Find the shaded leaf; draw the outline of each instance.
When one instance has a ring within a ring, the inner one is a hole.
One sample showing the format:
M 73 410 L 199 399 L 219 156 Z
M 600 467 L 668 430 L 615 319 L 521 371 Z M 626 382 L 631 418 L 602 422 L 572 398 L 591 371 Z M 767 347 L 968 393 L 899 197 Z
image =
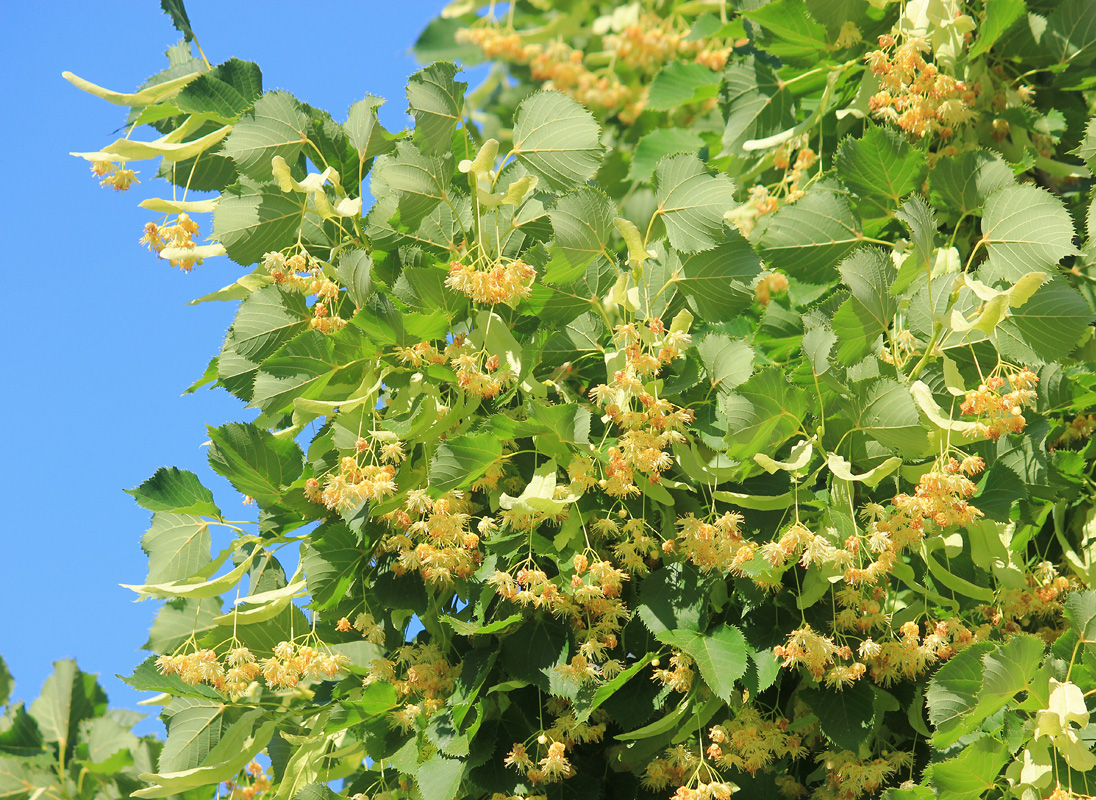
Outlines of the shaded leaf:
M 280 500 L 283 489 L 299 477 L 303 464 L 303 458 L 300 448 L 295 441 L 278 438 L 270 433 L 251 424 L 228 423 L 218 428 L 209 428 L 210 441 L 209 462 L 214 471 L 226 478 L 241 493 L 253 498 L 262 505 L 275 504 Z
M 670 243 L 676 249 L 688 253 L 712 249 L 723 238 L 724 214 L 734 206 L 734 184 L 723 173 L 712 177 L 699 159 L 692 155 L 680 154 L 663 158 L 657 165 L 654 175 L 657 205 L 655 214 L 661 216 L 666 228 Z
M 834 186 L 823 182 L 817 184 L 793 205 L 785 206 L 760 220 L 754 236 L 762 257 L 769 266 L 786 271 L 790 276 L 809 283 L 826 283 L 835 277 L 835 267 L 861 240 L 859 221 L 852 212 L 847 197 L 837 191 Z

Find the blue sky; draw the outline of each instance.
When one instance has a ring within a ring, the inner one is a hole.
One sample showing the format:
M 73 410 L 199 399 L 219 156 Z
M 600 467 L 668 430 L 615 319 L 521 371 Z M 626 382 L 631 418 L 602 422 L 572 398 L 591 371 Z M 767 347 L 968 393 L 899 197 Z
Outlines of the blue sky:
M 15 697 L 31 702 L 58 658 L 75 657 L 84 671 L 98 673 L 113 705 L 133 708 L 141 696 L 116 679 L 143 659 L 140 649 L 157 607 L 155 600 L 136 604 L 122 583 L 142 583 L 147 565 L 138 543 L 149 517 L 122 490 L 140 483 L 163 465 L 195 470 L 230 515 L 238 496 L 206 466 L 205 425 L 250 418 L 239 402 L 218 389 L 181 397 L 219 347 L 236 304 L 184 305 L 235 280 L 243 269 L 223 258 L 210 260 L 187 276 L 159 262 L 138 243 L 143 224 L 155 215 L 136 206 L 145 197 L 170 195 L 166 183 L 153 181 L 149 165 L 140 166 L 142 184 L 123 194 L 100 188 L 84 163 L 67 153 L 96 150 L 113 139 L 126 111 L 78 91 L 60 77 L 65 69 L 105 87 L 128 92 L 167 64 L 161 53 L 179 37 L 155 0 L 118 0 L 96 4 L 59 0 L 38 4 L 0 3 L 0 29 L 9 33 L 0 100 L 5 112 L 3 218 L 9 241 L 6 262 L 8 310 L 0 319 L 6 350 L 0 388 L 7 429 L 1 439 L 0 475 L 9 497 L 0 533 L 0 652 L 16 677 Z M 369 92 L 389 99 L 380 117 L 391 130 L 405 127 L 404 80 L 418 68 L 407 50 L 444 0 L 317 2 L 186 0 L 191 23 L 212 64 L 234 56 L 260 64 L 266 90 L 281 88 L 343 120 L 349 105 Z M 137 730 L 154 731 L 157 724 L 147 719 Z M 200 235 L 210 233 L 207 216 Z

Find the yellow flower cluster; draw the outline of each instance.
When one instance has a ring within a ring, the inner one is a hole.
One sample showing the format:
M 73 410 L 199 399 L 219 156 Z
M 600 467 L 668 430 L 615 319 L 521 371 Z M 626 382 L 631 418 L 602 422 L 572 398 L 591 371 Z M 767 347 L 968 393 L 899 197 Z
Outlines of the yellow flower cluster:
M 166 248 L 179 248 L 192 249 L 196 247 L 194 237 L 198 232 L 200 226 L 185 213 L 180 213 L 173 224 L 160 227 L 154 222 L 145 223 L 144 234 L 139 243 L 148 245 L 149 251 L 159 254 Z M 176 266 L 186 272 L 191 271 L 199 259 L 181 258 L 168 259 L 171 266 Z
M 552 783 L 570 777 L 576 773 L 566 754 L 566 744 L 561 741 L 551 741 L 545 733 L 537 739 L 538 750 L 546 754 L 538 760 L 530 754 L 525 744 L 516 743 L 504 760 L 504 764 L 523 773 L 533 785 Z
M 605 478 L 598 484 L 609 496 L 624 497 L 638 495 L 641 491 L 635 484 L 635 470 L 645 474 L 651 484 L 659 483 L 662 473 L 672 465 L 672 459 L 665 449 L 674 443 L 686 441 L 684 432 L 693 420 L 693 413 L 647 391 L 645 382 L 656 376 L 661 368 L 680 356 L 691 340 L 685 332 L 666 330 L 661 318 L 645 321 L 642 327 L 635 324 L 621 325 L 614 329 L 614 335 L 624 357 L 624 367 L 615 371 L 609 384 L 601 384 L 590 390 L 590 397 L 623 432 L 616 445 L 608 449 L 609 462 Z
M 424 720 L 443 707 L 451 694 L 461 668 L 449 662 L 440 648 L 434 643 L 424 644 L 408 644 L 398 649 L 393 660 L 379 658 L 370 663 L 368 676 L 362 682 L 367 686 L 378 682 L 391 684 L 396 690 L 401 706 L 390 714 L 394 725 L 405 731 L 411 730 L 420 719 Z
M 703 521 L 691 514 L 677 519 L 676 524 L 680 531 L 673 548 L 704 572 L 726 572 L 736 570 L 754 557 L 754 546 L 742 539 L 740 527 L 744 519 L 739 513 L 726 512 L 711 522 Z
M 345 327 L 347 321 L 339 316 L 331 314 L 331 306 L 340 296 L 340 285 L 324 276 L 322 266 L 303 248 L 300 252 L 288 258 L 279 252 L 268 252 L 263 256 L 261 264 L 270 274 L 275 284 L 286 290 L 317 297 L 312 307 L 313 315 L 309 327 L 327 334 L 337 332 Z
M 118 164 L 107 161 L 94 161 L 91 166 L 92 174 L 100 178 L 100 186 L 112 188 L 116 191 L 126 191 L 135 183 L 140 183 L 136 178 L 136 172 L 125 167 L 125 162 Z
M 1034 388 L 1038 383 L 1038 376 L 1027 368 L 1008 374 L 1004 378 L 998 375 L 991 375 L 975 390 L 967 391 L 960 409 L 964 415 L 979 417 L 979 434 L 995 441 L 1007 433 L 1020 433 L 1025 427 L 1023 408 L 1032 404 L 1037 397 Z M 1002 394 L 999 390 L 1005 387 L 1007 382 L 1010 390 Z
M 502 257 L 486 269 L 480 269 L 476 265 L 457 260 L 451 262 L 445 284 L 454 291 L 462 293 L 475 302 L 493 305 L 499 303 L 514 305 L 520 300 L 530 297 L 535 273 L 534 268 L 522 260 Z
M 871 69 L 879 78 L 881 91 L 870 98 L 869 107 L 874 117 L 893 123 L 917 139 L 935 135 L 942 140 L 950 139 L 958 128 L 973 118 L 971 107 L 978 97 L 978 86 L 969 89 L 963 82 L 939 71 L 935 64 L 925 60 L 923 54 L 930 50 L 929 44 L 924 38 L 908 37 L 900 45 L 894 36 L 886 34 L 879 37 L 879 48 L 864 56 Z
M 434 500 L 425 489 L 408 490 L 403 507 L 387 514 L 383 518 L 394 532 L 382 541 L 380 551 L 395 553 L 397 558 L 392 568 L 397 575 L 410 571 L 418 571 L 426 582 L 450 587 L 455 580 L 469 578 L 482 561 L 483 554 L 480 545 L 480 536 L 470 529 L 472 504 L 463 491 L 452 491 Z
M 646 106 L 647 83 L 667 62 L 678 59 L 690 59 L 715 71 L 721 71 L 726 65 L 731 49 L 723 40 L 688 40 L 689 28 L 675 25 L 650 14 L 639 15 L 615 32 L 608 32 L 601 40 L 602 50 L 589 56 L 592 61 L 608 60 L 607 66 L 596 69 L 587 66 L 587 54 L 560 40 L 544 43 L 525 43 L 520 33 L 499 28 L 494 23 L 460 30 L 456 33 L 456 41 L 478 47 L 488 59 L 527 66 L 533 81 L 567 94 L 588 108 L 618 115 L 622 122 L 632 124 Z M 621 80 L 619 73 L 620 66 L 637 73 L 636 79 L 627 83 Z M 715 104 L 714 99 L 706 102 L 705 110 Z
M 247 764 L 245 771 L 250 779 L 245 786 L 234 780 L 225 781 L 225 788 L 229 791 L 226 800 L 251 800 L 271 788 L 271 780 L 259 763 L 253 760 Z
M 827 750 L 816 758 L 825 771 L 825 784 L 811 796 L 817 800 L 853 800 L 867 794 L 874 794 L 893 776 L 901 769 L 909 769 L 913 763 L 913 754 L 905 751 L 885 751 L 877 758 L 862 758 L 850 751 L 837 751 Z
M 165 675 L 177 675 L 185 682 L 192 685 L 205 683 L 236 698 L 245 694 L 260 675 L 270 689 L 293 688 L 302 681 L 318 682 L 334 678 L 349 661 L 346 656 L 322 651 L 310 646 L 282 640 L 274 649 L 272 656 L 259 661 L 247 647 L 239 646 L 231 649 L 224 655 L 223 662 L 214 650 L 202 649 L 186 654 L 159 656 L 156 661 L 158 670 Z

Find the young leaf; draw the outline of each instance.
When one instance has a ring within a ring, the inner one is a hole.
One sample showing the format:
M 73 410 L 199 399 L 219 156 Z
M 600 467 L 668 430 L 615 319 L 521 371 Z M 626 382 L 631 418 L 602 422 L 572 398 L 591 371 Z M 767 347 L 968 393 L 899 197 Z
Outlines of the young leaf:
M 280 155 L 288 162 L 293 162 L 301 151 L 307 139 L 309 120 L 299 102 L 291 95 L 282 91 L 273 91 L 265 94 L 255 101 L 254 107 L 241 118 L 224 142 L 223 153 L 233 159 L 241 173 L 257 181 L 269 181 L 273 177 L 271 162 L 273 156 Z
M 213 501 L 212 492 L 203 486 L 194 473 L 173 467 L 163 467 L 138 487 L 126 491 L 134 497 L 141 507 L 154 511 L 172 511 L 177 513 L 200 514 L 220 516 L 220 511 Z
M 1056 266 L 1063 257 L 1079 253 L 1072 241 L 1074 231 L 1071 219 L 1061 200 L 1040 187 L 1027 184 L 1002 188 L 987 199 L 982 224 L 983 240 L 988 252 L 988 261 L 981 269 L 982 280 L 990 284 L 999 280 L 1013 283 L 1028 272 Z
M 729 318 L 754 302 L 754 293 L 750 286 L 762 269 L 761 261 L 745 239 L 735 229 L 724 229 L 723 240 L 711 249 L 683 258 L 679 276 L 675 274 L 674 281 L 678 288 L 689 300 L 690 305 L 702 319 L 712 320 Z
M 837 358 L 844 363 L 853 365 L 873 350 L 880 335 L 890 329 L 899 301 L 889 292 L 896 273 L 892 259 L 877 248 L 862 248 L 840 264 L 838 268 L 844 283 L 850 288 L 852 296 L 845 301 L 833 317 L 833 328 L 838 334 Z
M 152 584 L 166 583 L 190 578 L 213 561 L 210 554 L 211 540 L 208 521 L 198 516 L 161 511 L 153 513 L 152 525 L 142 538 L 141 543 L 143 549 L 149 558 L 149 570 L 146 582 Z
M 719 90 L 721 81 L 719 75 L 703 65 L 685 61 L 674 61 L 665 65 L 654 78 L 648 90 L 648 100 L 646 108 L 658 111 L 670 111 L 690 103 L 695 103 L 715 97 Z
M 275 504 L 280 501 L 284 487 L 293 482 L 300 474 L 304 459 L 296 441 L 277 438 L 270 433 L 251 424 L 228 423 L 220 427 L 208 429 L 211 442 L 209 452 L 209 462 L 214 471 L 228 479 L 239 492 L 253 498 L 262 505 Z
M 888 129 L 871 125 L 860 139 L 845 139 L 838 148 L 835 157 L 838 178 L 862 200 L 861 209 L 864 216 L 870 218 L 889 217 L 899 206 L 903 197 L 921 188 L 926 172 L 924 156 L 920 150 L 913 148 L 899 135 Z
M 521 163 L 545 183 L 548 189 L 558 192 L 565 191 L 591 178 L 600 166 L 603 152 L 599 137 L 599 128 L 591 113 L 566 95 L 553 91 L 541 91 L 524 100 L 517 109 L 513 137 L 513 152 Z
M 755 239 L 762 257 L 770 267 L 785 270 L 790 276 L 809 283 L 827 283 L 835 277 L 835 267 L 861 240 L 859 221 L 852 211 L 847 198 L 831 183 L 817 183 L 794 205 L 784 206 L 773 214 L 765 217 L 755 230 Z
M 663 158 L 656 167 L 654 177 L 657 204 L 655 214 L 661 216 L 665 224 L 670 243 L 677 250 L 690 253 L 712 249 L 723 238 L 724 214 L 734 206 L 734 184 L 724 175 L 710 176 L 703 163 L 694 156 L 681 154 Z
M 186 42 L 194 41 L 195 37 L 184 4 L 183 0 L 161 0 L 160 4 L 163 12 L 170 16 L 173 25 L 179 32 L 183 34 Z
M 437 62 L 412 75 L 408 80 L 406 91 L 410 112 L 415 120 L 414 136 L 424 153 L 434 155 L 452 147 L 453 133 L 463 113 L 464 93 L 468 84 L 453 80 L 460 68 L 449 62 Z
M 694 132 L 677 128 L 658 128 L 646 134 L 637 142 L 630 164 L 628 178 L 650 184 L 653 172 L 659 160 L 664 156 L 680 153 L 698 154 L 704 146 L 704 140 Z

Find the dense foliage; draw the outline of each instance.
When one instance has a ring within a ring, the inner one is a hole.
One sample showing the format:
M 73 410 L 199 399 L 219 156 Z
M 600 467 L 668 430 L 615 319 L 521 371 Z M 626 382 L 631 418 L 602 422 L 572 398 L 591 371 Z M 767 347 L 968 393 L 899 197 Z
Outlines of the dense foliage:
M 126 136 L 84 156 L 105 185 L 126 189 L 137 161 L 158 158 L 172 197 L 141 203 L 156 215 L 141 241 L 184 271 L 221 254 L 245 268 L 239 281 L 202 300 L 240 301 L 234 324 L 200 380 L 246 402 L 253 418 L 209 430 L 209 464 L 257 507 L 257 522 L 231 521 L 191 471 L 164 468 L 131 493 L 153 516 L 143 540 L 150 572 L 136 593 L 164 600 L 131 685 L 164 694 L 167 745 L 136 797 L 163 797 L 237 780 L 232 797 L 254 796 L 244 766 L 265 751 L 277 800 L 342 796 L 378 798 L 765 798 L 1062 798 L 1096 793 L 1087 695 L 1096 692 L 1096 565 L 1092 260 L 1096 6 L 1088 0 L 644 0 L 626 5 L 572 0 L 457 0 L 423 32 L 416 49 L 425 66 L 406 85 L 412 130 L 385 131 L 372 95 L 352 105 L 343 123 L 281 91 L 264 92 L 258 66 L 233 59 L 212 67 L 195 43 L 180 1 L 164 2 L 185 39 L 168 51 L 169 67 L 127 95 L 68 76 L 77 86 L 130 109 Z M 456 62 L 492 61 L 484 84 L 468 93 Z M 287 577 L 277 557 L 299 547 L 300 567 Z

